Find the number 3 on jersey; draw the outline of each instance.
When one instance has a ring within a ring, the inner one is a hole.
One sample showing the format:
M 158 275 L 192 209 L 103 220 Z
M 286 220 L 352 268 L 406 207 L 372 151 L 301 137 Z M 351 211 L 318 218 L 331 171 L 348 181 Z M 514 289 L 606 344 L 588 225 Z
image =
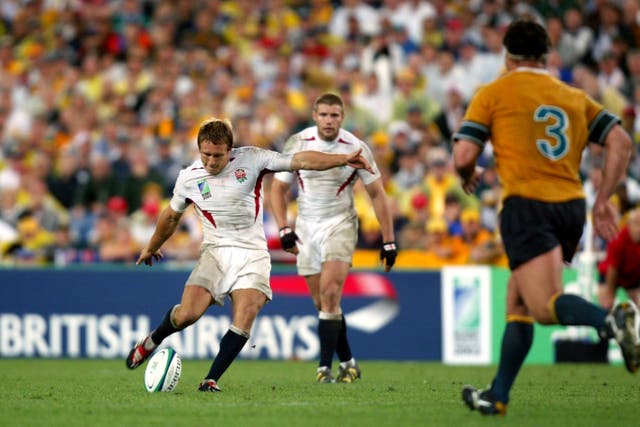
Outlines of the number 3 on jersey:
M 556 106 L 542 105 L 535 110 L 533 119 L 537 122 L 544 122 L 549 124 L 545 128 L 545 133 L 552 139 L 536 139 L 536 145 L 541 154 L 548 159 L 556 161 L 562 159 L 569 152 L 569 140 L 566 133 L 569 122 L 566 112 L 562 109 Z

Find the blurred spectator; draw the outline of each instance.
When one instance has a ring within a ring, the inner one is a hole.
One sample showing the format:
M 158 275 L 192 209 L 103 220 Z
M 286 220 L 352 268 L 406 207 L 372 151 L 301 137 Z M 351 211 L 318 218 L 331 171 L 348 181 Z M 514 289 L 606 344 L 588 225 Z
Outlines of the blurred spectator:
M 482 227 L 483 227 L 492 232 L 498 232 L 499 214 L 501 203 L 500 201 L 499 188 L 488 188 L 481 193 L 480 198 L 481 202 L 480 213 L 480 220 Z
M 344 0 L 341 5 L 335 9 L 330 21 L 328 28 L 329 34 L 342 40 L 347 39 L 348 36 L 354 34 L 350 31 L 349 24 L 349 18 L 355 19 L 355 23 L 363 34 L 367 36 L 375 36 L 379 31 L 379 16 L 377 10 L 362 0 Z
M 53 233 L 43 228 L 37 218 L 31 212 L 27 210 L 20 215 L 17 222 L 18 240 L 9 251 L 9 255 L 17 264 L 41 265 L 51 261 L 51 255 L 54 248 L 55 238 Z
M 403 55 L 405 58 L 413 54 L 419 53 L 420 49 L 418 43 L 411 39 L 407 31 L 405 26 L 400 24 L 392 24 L 392 32 L 391 36 L 393 43 L 399 46 L 402 50 Z
M 13 248 L 18 244 L 19 240 L 19 234 L 16 228 L 7 222 L 0 218 L 0 264 L 4 263 L 7 253 L 13 250 Z
M 77 194 L 76 204 L 85 208 L 87 212 L 99 212 L 106 204 L 107 200 L 119 193 L 120 183 L 111 169 L 111 164 L 106 156 L 98 153 L 92 153 L 90 160 L 90 165 L 89 176 L 85 177 L 80 184 Z
M 424 165 L 419 158 L 416 150 L 411 150 L 399 153 L 398 166 L 398 171 L 393 175 L 392 179 L 394 183 L 400 191 L 408 191 L 419 185 L 421 183 L 424 176 Z
M 601 61 L 606 54 L 612 51 L 615 39 L 619 38 L 625 41 L 628 46 L 634 46 L 633 36 L 628 28 L 622 23 L 622 11 L 616 2 L 610 1 L 603 1 L 598 4 L 593 24 L 594 36 L 593 45 L 591 49 L 591 53 L 593 60 L 597 62 Z
M 617 90 L 621 90 L 624 88 L 625 78 L 624 74 L 618 65 L 618 59 L 613 52 L 605 52 L 598 63 L 598 73 L 597 78 L 601 91 L 604 91 L 610 87 Z
M 421 222 L 408 222 L 402 229 L 398 238 L 398 243 L 402 250 L 407 250 L 414 249 L 423 250 L 425 245 L 425 224 Z
M 142 204 L 142 198 L 145 188 L 148 184 L 155 184 L 163 188 L 164 180 L 162 173 L 156 168 L 151 166 L 149 157 L 143 149 L 139 147 L 132 147 L 128 158 L 131 168 L 131 174 L 122 181 L 122 189 L 121 193 L 127 202 L 128 208 L 128 212 L 131 213 L 140 208 Z
M 445 204 L 443 218 L 447 224 L 447 230 L 449 235 L 454 236 L 461 235 L 463 231 L 461 221 L 461 216 L 463 209 L 461 201 L 459 197 L 456 193 L 450 193 L 445 196 Z
M 443 102 L 443 109 L 439 115 L 435 118 L 435 122 L 443 139 L 446 141 L 450 141 L 454 130 L 458 129 L 466 108 L 465 96 L 460 86 L 454 82 L 450 82 L 446 88 L 445 98 Z
M 480 220 L 480 213 L 474 209 L 466 209 L 460 214 L 461 234 L 454 236 L 455 241 L 459 239 L 459 246 L 463 248 L 464 255 L 460 255 L 469 264 L 489 264 L 496 260 L 503 252 L 500 246 L 496 244 L 492 233 L 482 227 Z
M 448 153 L 445 149 L 438 147 L 433 147 L 427 153 L 427 171 L 423 183 L 425 191 L 428 196 L 430 203 L 430 215 L 434 218 L 442 218 L 444 214 L 446 196 L 454 194 L 458 197 L 464 207 L 468 207 L 477 206 L 477 200 L 474 200 L 472 196 L 465 195 L 460 185 L 456 176 L 451 169 L 450 164 L 450 157 Z
M 142 198 L 142 203 L 140 208 L 131 214 L 130 221 L 130 225 L 131 235 L 134 241 L 142 248 L 150 239 L 153 234 L 162 206 L 162 190 L 159 186 L 149 185 L 145 189 Z M 126 214 L 126 207 L 124 211 Z
M 466 74 L 464 67 L 456 62 L 453 49 L 443 49 L 439 52 L 437 62 L 438 66 L 433 70 L 433 74 L 428 75 L 427 95 L 433 98 L 439 105 L 443 105 L 446 101 L 446 94 L 448 89 L 453 86 L 457 86 L 462 93 L 464 98 L 470 97 L 471 90 L 468 86 L 469 79 Z
M 40 227 L 50 232 L 57 230 L 60 226 L 68 224 L 69 220 L 68 212 L 64 208 L 51 194 L 48 189 L 45 181 L 35 177 L 28 177 L 24 183 L 24 187 L 21 192 L 17 201 L 18 205 L 22 206 L 23 211 L 27 211 L 38 223 Z
M 420 108 L 422 112 L 425 123 L 431 123 L 440 112 L 441 108 L 437 101 L 429 96 L 425 96 L 423 92 L 416 87 L 417 78 L 413 71 L 405 68 L 397 73 L 395 77 L 395 83 L 396 87 L 393 96 L 392 120 L 403 120 L 407 117 L 408 111 L 411 106 Z
M 504 70 L 505 50 L 502 44 L 502 27 L 486 26 L 481 29 L 485 50 L 477 53 L 478 57 L 482 64 L 479 75 L 476 78 L 477 84 L 485 84 L 491 82 L 501 74 Z
M 365 76 L 364 83 L 360 93 L 353 95 L 353 104 L 358 108 L 367 111 L 369 114 L 377 116 L 379 122 L 382 128 L 389 123 L 391 116 L 392 92 L 392 86 L 385 88 L 381 87 L 377 74 L 372 72 Z
M 338 89 L 338 93 L 342 99 L 344 104 L 344 121 L 342 127 L 362 139 L 366 139 L 366 136 L 372 134 L 382 126 L 376 115 L 371 114 L 369 110 L 361 108 L 353 102 L 352 88 L 350 84 L 345 82 L 340 85 Z
M 556 46 L 556 49 L 560 55 L 564 65 L 570 68 L 582 60 L 588 55 L 589 49 L 593 40 L 593 33 L 592 29 L 585 25 L 583 21 L 583 16 L 578 8 L 573 7 L 566 10 L 563 15 L 563 20 L 564 28 L 561 36 Z
M 439 49 L 443 46 L 444 42 L 444 35 L 442 29 L 438 24 L 437 18 L 434 14 L 433 16 L 427 16 L 422 22 L 422 32 L 421 39 L 425 44 L 430 45 L 437 49 Z
M 83 177 L 83 171 L 79 170 L 77 156 L 73 150 L 67 149 L 60 152 L 54 170 L 46 177 L 48 189 L 60 204 L 66 209 L 70 209 L 74 206 L 76 199 Z
M 625 79 L 624 84 L 621 90 L 623 95 L 634 105 L 634 109 L 638 104 L 638 94 L 639 96 L 638 88 L 640 84 L 640 50 L 636 49 L 632 49 L 626 56 L 626 62 L 628 75 Z
M 442 218 L 438 217 L 431 217 L 426 224 L 425 249 L 429 266 L 438 267 L 449 264 L 461 264 L 464 247 L 460 244 L 459 240 L 456 240 L 448 234 L 446 221 Z
M 373 36 L 368 44 L 363 48 L 361 58 L 361 71 L 365 76 L 372 73 L 377 76 L 380 88 L 386 92 L 390 92 L 392 88 L 393 77 L 404 65 L 406 61 L 402 47 L 392 38 L 393 28 L 383 28 L 380 34 Z M 383 23 L 388 23 L 388 21 L 383 21 Z
M 91 245 L 95 251 L 100 261 L 107 262 L 132 262 L 136 260 L 140 246 L 136 244 L 131 235 L 126 221 L 121 221 L 110 215 L 104 213 L 99 216 L 91 240 Z

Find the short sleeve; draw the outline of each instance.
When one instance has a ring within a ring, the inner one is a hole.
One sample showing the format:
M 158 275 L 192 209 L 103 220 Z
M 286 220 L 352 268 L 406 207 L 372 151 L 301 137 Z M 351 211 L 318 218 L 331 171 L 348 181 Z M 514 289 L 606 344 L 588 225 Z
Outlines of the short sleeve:
M 289 137 L 285 143 L 282 152 L 284 154 L 290 154 L 292 159 L 294 153 L 300 150 L 300 143 L 301 138 L 299 132 Z M 294 180 L 294 174 L 289 171 L 282 171 L 275 174 L 274 177 L 280 181 L 291 184 Z
M 179 174 L 175 184 L 172 197 L 169 204 L 174 211 L 182 213 L 186 210 L 190 203 L 189 199 L 186 195 L 187 193 L 185 185 L 185 175 L 186 171 L 182 170 Z
M 620 118 L 606 110 L 598 103 L 589 97 L 587 97 L 587 118 L 589 125 L 589 141 L 600 145 L 604 145 L 607 135 L 614 126 L 621 123 Z
M 472 99 L 466 111 L 465 115 L 458 131 L 454 133 L 452 138 L 453 142 L 463 139 L 468 140 L 484 148 L 484 146 L 489 136 L 489 131 L 491 124 L 491 110 L 490 98 L 487 87 L 478 90 Z

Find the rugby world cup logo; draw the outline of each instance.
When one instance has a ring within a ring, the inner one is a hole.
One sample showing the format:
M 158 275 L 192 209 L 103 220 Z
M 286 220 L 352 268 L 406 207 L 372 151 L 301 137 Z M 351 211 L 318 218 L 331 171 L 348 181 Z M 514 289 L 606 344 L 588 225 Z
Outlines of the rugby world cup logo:
M 245 170 L 241 168 L 239 168 L 234 171 L 234 173 L 235 177 L 238 182 L 242 183 L 246 181 L 247 179 L 247 175 Z
M 205 200 L 211 197 L 211 194 L 209 185 L 206 179 L 204 178 L 197 181 L 197 185 L 203 199 Z

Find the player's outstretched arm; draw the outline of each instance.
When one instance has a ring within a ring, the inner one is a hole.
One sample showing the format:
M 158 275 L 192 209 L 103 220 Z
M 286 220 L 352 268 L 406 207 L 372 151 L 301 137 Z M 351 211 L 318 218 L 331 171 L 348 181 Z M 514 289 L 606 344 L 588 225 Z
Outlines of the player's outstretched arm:
M 325 170 L 340 166 L 349 166 L 358 169 L 365 169 L 371 173 L 375 173 L 367 160 L 361 155 L 362 148 L 349 154 L 333 154 L 316 151 L 303 151 L 295 153 L 292 160 L 292 170 L 298 170 L 302 169 L 311 170 Z
M 161 213 L 157 223 L 155 231 L 146 247 L 142 250 L 136 263 L 138 265 L 143 263 L 152 267 L 154 260 L 157 261 L 163 258 L 163 255 L 160 248 L 175 231 L 183 214 L 175 211 L 168 205 Z

